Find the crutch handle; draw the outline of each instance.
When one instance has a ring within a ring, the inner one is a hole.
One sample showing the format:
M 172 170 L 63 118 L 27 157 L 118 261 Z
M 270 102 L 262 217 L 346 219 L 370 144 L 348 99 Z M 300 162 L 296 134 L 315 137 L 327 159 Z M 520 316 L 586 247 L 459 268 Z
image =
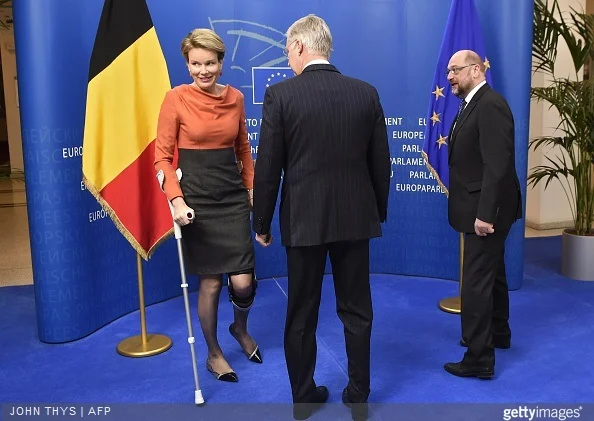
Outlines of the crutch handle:
M 182 239 L 181 226 L 173 219 L 174 227 L 174 234 L 176 239 Z M 191 222 L 194 218 L 194 212 L 195 211 L 191 210 L 187 212 L 187 217 Z M 174 215 L 174 208 L 170 201 L 168 201 L 168 202 L 172 216 L 172 219 Z

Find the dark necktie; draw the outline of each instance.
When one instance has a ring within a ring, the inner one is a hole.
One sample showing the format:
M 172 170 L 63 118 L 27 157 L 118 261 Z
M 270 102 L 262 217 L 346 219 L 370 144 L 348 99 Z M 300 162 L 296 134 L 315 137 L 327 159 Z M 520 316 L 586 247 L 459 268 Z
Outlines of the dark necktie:
M 464 100 L 462 100 L 459 105 L 459 109 L 456 118 L 456 122 L 459 119 L 462 114 L 464 109 L 466 105 L 466 101 Z
M 456 126 L 457 122 L 462 114 L 464 109 L 466 105 L 466 101 L 464 100 L 462 100 L 459 105 L 459 109 L 457 114 L 455 117 L 450 133 L 454 133 L 453 132 Z

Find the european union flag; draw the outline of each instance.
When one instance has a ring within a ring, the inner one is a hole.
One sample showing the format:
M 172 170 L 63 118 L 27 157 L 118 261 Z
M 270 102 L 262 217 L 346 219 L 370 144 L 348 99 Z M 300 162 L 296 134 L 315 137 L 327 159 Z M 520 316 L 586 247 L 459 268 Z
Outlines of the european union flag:
M 427 123 L 423 148 L 423 154 L 427 166 L 447 195 L 449 186 L 448 152 L 449 142 L 449 132 L 458 111 L 461 99 L 452 94 L 446 73 L 449 60 L 454 53 L 460 50 L 473 50 L 482 58 L 487 69 L 486 76 L 487 82 L 492 86 L 489 68 L 490 64 L 487 57 L 478 15 L 475 7 L 474 0 L 453 0 L 447 22 L 442 42 L 440 53 L 435 71 L 427 118 Z
M 294 74 L 290 67 L 252 67 L 252 74 L 253 98 L 253 104 L 263 104 L 264 95 L 267 87 L 294 76 Z

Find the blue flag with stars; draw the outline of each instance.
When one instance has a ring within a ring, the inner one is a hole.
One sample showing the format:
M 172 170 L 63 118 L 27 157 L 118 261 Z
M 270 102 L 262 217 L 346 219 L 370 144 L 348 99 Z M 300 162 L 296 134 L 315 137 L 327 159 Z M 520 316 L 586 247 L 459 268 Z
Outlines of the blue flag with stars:
M 253 104 L 263 104 L 264 95 L 267 87 L 271 86 L 274 84 L 294 76 L 294 73 L 290 67 L 252 67 L 252 74 L 253 96 Z
M 426 161 L 426 165 L 447 195 L 449 186 L 448 152 L 449 142 L 449 132 L 457 113 L 461 100 L 452 93 L 447 77 L 447 69 L 449 60 L 454 53 L 460 50 L 474 50 L 483 60 L 487 70 L 486 75 L 487 83 L 492 86 L 490 74 L 490 64 L 487 56 L 477 11 L 473 0 L 453 0 L 451 6 L 444 34 L 434 77 L 430 99 L 422 154 Z

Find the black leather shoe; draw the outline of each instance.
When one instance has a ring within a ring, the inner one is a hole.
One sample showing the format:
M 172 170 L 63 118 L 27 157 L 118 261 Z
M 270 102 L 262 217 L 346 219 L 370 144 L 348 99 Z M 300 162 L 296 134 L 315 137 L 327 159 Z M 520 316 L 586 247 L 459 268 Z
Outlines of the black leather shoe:
M 509 349 L 511 346 L 511 341 L 509 340 L 494 340 L 493 347 L 499 349 Z M 461 339 L 460 341 L 460 345 L 464 347 L 468 346 L 465 340 Z
M 293 408 L 293 418 L 296 420 L 305 420 L 307 419 L 328 400 L 329 394 L 327 387 L 323 386 L 317 386 L 315 393 L 308 398 L 302 403 L 294 403 Z
M 494 375 L 494 367 L 476 367 L 468 366 L 460 362 L 455 363 L 446 363 L 443 368 L 449 373 L 461 377 L 476 377 L 480 379 L 491 379 Z
M 368 417 L 368 403 L 355 403 L 351 402 L 348 396 L 347 388 L 345 388 L 342 393 L 342 401 L 347 407 L 351 408 L 351 416 L 354 421 L 366 421 Z

